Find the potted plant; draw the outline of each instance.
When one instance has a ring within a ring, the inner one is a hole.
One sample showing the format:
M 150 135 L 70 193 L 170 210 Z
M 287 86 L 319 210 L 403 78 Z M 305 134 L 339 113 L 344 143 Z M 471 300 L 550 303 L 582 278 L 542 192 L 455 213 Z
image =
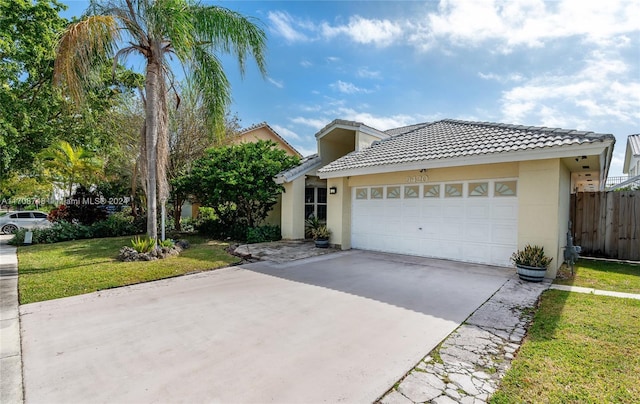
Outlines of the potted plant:
M 328 248 L 329 244 L 329 239 L 331 232 L 324 224 L 319 226 L 311 231 L 313 239 L 317 248 Z
M 543 247 L 535 245 L 526 245 L 523 250 L 519 250 L 512 254 L 511 259 L 515 265 L 520 279 L 533 282 L 541 282 L 544 278 L 547 268 L 553 259 L 546 256 Z
M 323 221 L 322 221 L 312 214 L 305 221 L 305 238 L 313 238 L 313 232 L 319 228 L 320 226 L 324 225 Z

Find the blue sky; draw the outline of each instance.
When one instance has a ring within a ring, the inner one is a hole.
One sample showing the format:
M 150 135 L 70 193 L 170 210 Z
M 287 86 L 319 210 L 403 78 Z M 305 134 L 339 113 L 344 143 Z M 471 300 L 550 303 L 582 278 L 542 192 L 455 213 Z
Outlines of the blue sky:
M 417 123 L 449 118 L 575 129 L 614 134 L 617 140 L 610 176 L 621 175 L 627 135 L 640 132 L 640 1 L 563 0 L 553 1 L 448 0 L 442 1 L 223 1 L 214 3 L 258 19 L 268 36 L 267 76 L 263 78 L 251 64 L 242 78 L 232 58 L 222 57 L 234 92 L 231 111 L 237 113 L 244 127 L 265 121 L 305 155 L 316 152 L 315 133 L 335 118 L 359 121 L 381 130 Z M 62 1 L 71 7 L 64 16 L 80 15 L 88 1 Z

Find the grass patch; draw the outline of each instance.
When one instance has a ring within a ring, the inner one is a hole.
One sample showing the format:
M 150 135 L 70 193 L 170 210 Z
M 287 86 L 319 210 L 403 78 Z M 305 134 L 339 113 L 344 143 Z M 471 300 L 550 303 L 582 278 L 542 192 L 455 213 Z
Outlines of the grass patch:
M 227 244 L 198 237 L 189 237 L 190 248 L 182 252 L 179 256 L 155 261 L 121 262 L 116 258 L 121 247 L 131 245 L 131 236 L 71 241 L 52 244 L 42 244 L 18 248 L 19 276 L 18 288 L 20 304 L 24 304 L 76 295 L 175 276 L 195 271 L 216 269 L 237 262 L 239 258 L 229 255 L 225 250 Z
M 525 341 L 497 391 L 491 399 L 490 403 L 514 403 L 533 402 L 556 403 L 635 403 L 640 402 L 640 384 L 637 379 L 640 372 L 640 300 L 626 299 L 567 292 L 556 290 L 549 290 L 542 295 L 539 309 Z
M 568 285 L 593 288 L 597 289 L 630 293 L 640 293 L 640 265 L 634 265 L 594 260 L 580 259 L 578 263 L 575 265 L 574 276 L 570 277 L 570 270 L 564 266 L 559 272 L 558 278 L 553 282 L 556 284 Z

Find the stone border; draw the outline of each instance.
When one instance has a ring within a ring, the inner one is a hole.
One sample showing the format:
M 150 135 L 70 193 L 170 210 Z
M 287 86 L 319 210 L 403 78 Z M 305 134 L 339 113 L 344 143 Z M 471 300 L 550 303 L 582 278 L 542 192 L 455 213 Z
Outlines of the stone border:
M 532 319 L 535 306 L 542 292 L 550 287 L 550 282 L 536 283 L 523 282 L 517 279 L 510 279 L 435 349 L 378 401 L 379 404 L 407 404 L 428 402 L 440 404 L 453 403 L 472 404 L 485 403 L 496 390 L 521 344 Z

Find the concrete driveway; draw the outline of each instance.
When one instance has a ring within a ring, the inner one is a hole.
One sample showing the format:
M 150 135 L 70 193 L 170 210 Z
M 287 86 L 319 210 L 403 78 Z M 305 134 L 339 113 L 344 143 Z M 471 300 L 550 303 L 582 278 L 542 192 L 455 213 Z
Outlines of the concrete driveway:
M 513 273 L 508 269 L 361 251 L 349 251 L 281 264 L 262 262 L 80 296 L 21 306 L 21 316 L 25 393 L 26 403 L 186 402 L 263 403 L 372 402 L 386 392 L 390 387 L 497 290 Z

